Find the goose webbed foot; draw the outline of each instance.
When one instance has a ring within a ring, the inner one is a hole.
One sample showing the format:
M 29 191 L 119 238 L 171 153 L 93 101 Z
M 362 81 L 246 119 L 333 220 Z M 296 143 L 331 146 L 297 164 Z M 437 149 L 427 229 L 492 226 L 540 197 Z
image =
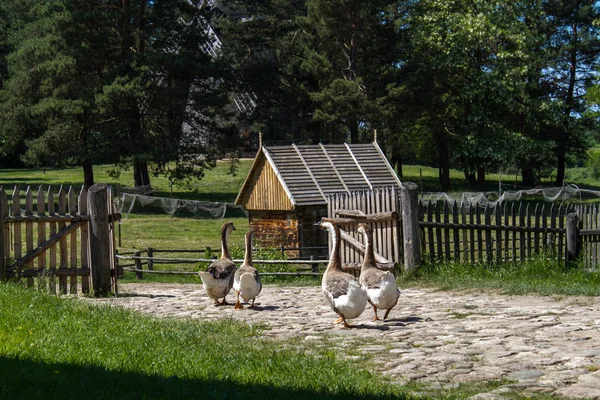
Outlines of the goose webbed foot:
M 373 319 L 371 320 L 374 321 L 379 321 L 380 319 L 378 317 L 378 313 L 377 315 L 378 310 L 376 306 L 374 304 L 373 306 L 374 312 L 375 314 Z
M 384 316 L 383 321 L 387 321 L 386 320 L 389 314 L 393 307 L 395 307 L 397 303 L 397 300 L 396 303 L 386 310 L 386 312 Z
M 237 310 L 243 310 L 244 308 L 239 299 L 239 292 L 236 292 L 236 300 L 235 307 L 233 307 Z

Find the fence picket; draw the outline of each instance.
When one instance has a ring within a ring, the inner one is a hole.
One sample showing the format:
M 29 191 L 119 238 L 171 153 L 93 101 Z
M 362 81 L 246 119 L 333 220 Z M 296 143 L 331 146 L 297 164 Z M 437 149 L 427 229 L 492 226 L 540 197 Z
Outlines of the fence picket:
M 431 227 L 431 226 L 427 228 L 428 232 L 428 242 L 430 258 L 430 261 L 434 261 L 435 257 L 435 247 L 434 245 L 435 243 L 433 227 Z M 430 200 L 427 204 L 427 221 L 429 222 L 433 222 L 433 210 L 432 203 Z
M 443 229 L 444 237 L 445 260 L 450 260 L 450 234 L 449 229 Z M 444 202 L 443 204 L 444 222 L 446 224 L 450 223 L 449 210 L 448 202 Z
M 77 238 L 78 230 L 76 230 L 70 234 L 70 269 L 76 269 L 78 265 L 77 256 Z M 68 192 L 68 211 L 71 216 L 77 216 L 77 209 L 75 197 L 75 192 L 74 188 L 70 185 Z M 70 294 L 77 294 L 77 282 L 78 278 L 77 275 L 71 275 L 70 278 Z
M 462 229 L 462 248 L 463 252 L 462 259 L 463 262 L 468 262 L 469 257 L 469 250 L 470 246 L 468 241 L 467 240 L 467 229 Z M 463 224 L 467 224 L 467 211 L 465 205 L 461 203 L 460 211 L 461 211 L 462 222 Z
M 491 264 L 493 260 L 493 249 L 492 234 L 491 230 L 486 230 L 485 232 L 486 262 L 487 264 Z M 491 208 L 487 204 L 484 208 L 484 222 L 487 226 L 491 225 Z
M 45 214 L 46 201 L 42 185 L 40 185 L 38 189 L 37 198 L 37 214 L 40 216 L 44 216 Z M 41 219 L 38 223 L 38 246 L 46 241 L 46 223 Z M 46 252 L 44 252 L 37 258 L 38 268 L 40 270 L 45 271 L 46 267 Z M 45 286 L 45 280 L 41 275 L 38 281 L 38 286 L 41 291 Z
M 499 228 L 496 232 L 496 262 L 498 263 L 502 262 L 502 233 Z M 495 222 L 497 227 L 500 227 L 502 223 L 503 215 L 501 204 L 497 204 L 494 211 L 495 217 Z
M 517 261 L 517 253 L 516 240 L 517 232 L 513 231 L 512 233 L 511 231 L 511 240 L 512 260 L 515 264 Z M 511 205 L 511 222 L 512 226 L 518 226 L 517 223 L 516 212 L 515 208 L 515 204 L 514 201 Z
M 443 256 L 444 252 L 442 245 L 442 230 L 441 225 L 440 225 L 436 227 L 437 251 L 438 249 L 437 259 L 441 261 L 443 260 Z M 441 215 L 440 208 L 443 207 L 440 203 L 441 202 L 436 202 L 435 205 L 435 222 L 440 223 L 441 223 Z
M 478 252 L 478 260 L 479 262 L 483 262 L 483 247 L 482 232 L 481 230 L 477 230 Z M 480 208 L 478 204 L 476 204 L 475 207 L 475 213 L 476 217 L 477 225 L 481 225 L 481 213 L 482 209 Z
M 22 244 L 21 239 L 22 235 L 21 228 L 21 223 L 17 222 L 13 224 L 13 239 L 14 259 L 17 260 L 22 257 Z M 13 189 L 12 202 L 12 216 L 21 216 L 20 197 L 20 189 L 18 185 Z
M 471 226 L 470 233 L 470 253 L 471 263 L 475 263 L 475 231 L 473 227 L 476 221 L 475 220 L 475 209 L 472 204 L 469 204 L 469 220 L 472 227 Z
M 453 229 L 454 252 L 454 261 L 459 262 L 460 260 L 460 247 L 459 230 L 457 229 Z M 454 202 L 454 204 L 452 208 L 452 219 L 453 223 L 458 224 L 459 220 L 459 214 L 457 202 Z
M 68 257 L 67 241 L 66 237 L 62 237 L 59 241 L 59 248 L 60 252 L 59 267 L 60 269 L 64 269 L 68 268 L 68 262 L 67 255 Z M 62 216 L 66 215 L 67 202 L 66 201 L 66 193 L 65 189 L 61 186 L 58 193 L 58 213 Z M 61 274 L 59 277 L 59 292 L 63 294 L 67 294 L 67 277 Z M 59 222 L 58 225 L 59 230 L 66 226 L 66 222 Z
M 26 234 L 26 253 L 29 253 L 33 251 L 33 245 L 34 241 L 33 234 L 33 222 L 28 220 L 25 224 Z M 33 216 L 33 194 L 29 185 L 26 190 L 25 199 L 25 216 Z M 26 281 L 28 287 L 32 287 L 34 285 L 34 281 L 33 277 L 27 277 Z M 33 262 L 28 262 L 26 265 L 26 269 L 30 270 L 33 269 Z
M 563 259 L 564 249 L 565 244 L 564 241 L 564 234 L 559 232 L 558 237 L 558 259 L 560 263 Z M 558 223 L 559 229 L 563 229 L 565 227 L 564 223 L 565 214 L 565 210 L 562 204 L 559 206 L 558 213 Z
M 84 224 L 80 230 L 80 250 L 81 268 L 89 268 L 88 257 L 88 240 L 89 242 L 88 224 Z M 87 191 L 83 185 L 79 195 L 78 204 L 78 211 L 80 216 L 88 215 L 87 206 Z M 81 283 L 82 293 L 87 294 L 89 293 L 89 276 L 85 275 L 81 277 Z
M 49 252 L 50 256 L 49 266 L 50 268 L 49 289 L 51 293 L 56 294 L 56 281 L 54 273 L 55 273 L 57 263 L 56 244 L 53 244 L 50 248 Z M 49 216 L 55 216 L 55 210 L 54 193 L 51 185 L 48 190 L 47 196 L 48 206 L 48 212 Z M 50 236 L 53 236 L 57 231 L 57 222 L 50 222 L 49 224 Z

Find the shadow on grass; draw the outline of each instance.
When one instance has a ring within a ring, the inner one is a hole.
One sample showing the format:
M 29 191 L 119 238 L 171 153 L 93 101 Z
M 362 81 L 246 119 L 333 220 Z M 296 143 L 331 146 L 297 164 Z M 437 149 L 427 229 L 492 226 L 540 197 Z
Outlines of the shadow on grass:
M 262 385 L 242 384 L 225 380 L 197 379 L 182 379 L 175 377 L 150 376 L 131 372 L 118 372 L 96 367 L 66 364 L 49 364 L 27 360 L 21 360 L 1 357 L 0 362 L 0 370 L 10 373 L 0 386 L 0 399 L 84 399 L 88 400 L 105 399 L 149 399 L 258 399 L 372 399 L 379 400 L 397 398 L 397 396 L 358 395 L 353 393 L 329 394 L 315 391 L 299 390 Z

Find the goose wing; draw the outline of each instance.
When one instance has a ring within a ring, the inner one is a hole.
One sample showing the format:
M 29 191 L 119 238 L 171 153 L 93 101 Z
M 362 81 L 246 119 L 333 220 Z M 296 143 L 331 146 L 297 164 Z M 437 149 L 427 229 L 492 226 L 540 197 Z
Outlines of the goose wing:
M 212 275 L 214 279 L 223 279 L 225 280 L 233 278 L 236 268 L 235 264 L 231 260 L 225 259 L 223 260 L 219 260 L 212 263 L 205 271 Z
M 360 275 L 360 283 L 366 286 L 371 289 L 379 288 L 381 286 L 383 277 L 386 272 L 380 270 L 374 269 L 370 269 L 364 273 Z
M 356 279 L 352 276 L 344 273 L 345 274 L 334 274 L 326 276 L 325 286 L 324 288 L 327 293 L 327 295 L 334 299 L 344 295 L 347 295 L 348 293 L 349 282 Z

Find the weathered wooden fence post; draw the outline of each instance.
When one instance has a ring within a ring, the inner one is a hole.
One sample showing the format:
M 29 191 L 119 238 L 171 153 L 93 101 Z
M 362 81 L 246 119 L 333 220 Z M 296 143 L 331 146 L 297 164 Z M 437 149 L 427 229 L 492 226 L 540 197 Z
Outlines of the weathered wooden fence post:
M 404 268 L 406 272 L 411 272 L 421 263 L 420 252 L 419 216 L 418 205 L 418 187 L 415 183 L 409 182 L 404 182 L 401 189 L 402 209 L 403 242 L 404 254 Z
M 99 183 L 90 187 L 88 191 L 88 207 L 90 215 L 90 233 L 89 231 L 91 266 L 91 273 L 94 295 L 98 297 L 107 295 L 111 290 L 111 283 L 110 268 L 112 255 L 110 251 L 111 246 L 109 233 L 108 196 L 107 184 L 103 183 Z
M 153 270 L 154 262 L 151 258 L 153 258 L 153 248 L 149 247 L 147 251 L 147 255 L 149 258 L 147 262 L 148 268 L 149 270 Z
M 579 219 L 576 213 L 568 213 L 566 222 L 567 250 L 565 260 L 567 266 L 578 259 L 580 246 L 578 245 L 579 235 Z
M 141 252 L 137 251 L 139 252 L 134 252 L 134 257 L 136 257 L 134 260 L 135 265 L 136 269 L 136 279 L 140 280 L 143 279 L 143 275 L 142 270 L 143 268 L 141 259 L 138 258 L 136 258 L 141 256 Z
M 6 262 L 6 258 L 5 249 L 9 247 L 5 245 L 5 241 L 10 239 L 7 237 L 5 237 L 4 224 L 5 220 L 8 215 L 8 207 L 7 196 L 3 188 L 0 186 L 0 281 L 6 281 L 6 272 L 7 267 Z

